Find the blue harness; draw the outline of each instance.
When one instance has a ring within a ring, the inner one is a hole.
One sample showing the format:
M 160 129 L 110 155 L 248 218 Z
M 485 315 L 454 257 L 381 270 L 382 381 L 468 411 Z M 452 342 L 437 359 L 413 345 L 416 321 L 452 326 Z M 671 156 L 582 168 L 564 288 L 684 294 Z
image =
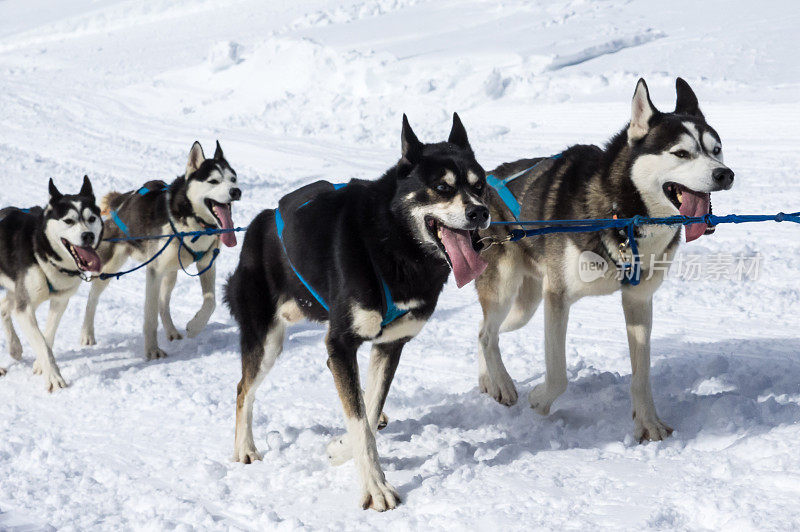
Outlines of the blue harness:
M 323 298 L 300 273 L 291 260 L 288 254 L 283 237 L 283 233 L 285 225 L 283 218 L 278 208 L 275 208 L 275 223 L 278 236 L 288 263 L 297 277 L 320 305 L 328 312 L 330 308 Z M 409 312 L 396 306 L 392 296 L 388 285 L 385 280 L 376 269 L 376 273 L 380 281 L 384 299 L 386 306 L 386 312 L 381 323 L 382 328 Z M 346 186 L 346 184 L 333 184 L 334 189 L 337 190 Z M 299 206 L 302 207 L 314 200 L 311 199 Z
M 519 217 L 521 213 L 521 206 L 514 195 L 507 186 L 509 183 L 537 167 L 543 162 L 549 160 L 555 160 L 561 158 L 563 154 L 559 153 L 548 158 L 543 159 L 532 166 L 526 169 L 516 173 L 504 179 L 500 179 L 492 174 L 486 176 L 487 183 L 496 191 L 503 202 L 513 215 L 515 220 L 519 221 Z
M 507 186 L 510 182 L 534 169 L 543 162 L 549 160 L 556 160 L 562 157 L 561 152 L 548 158 L 543 159 L 532 166 L 526 169 L 516 173 L 504 179 L 499 179 L 493 175 L 487 175 L 486 179 L 488 184 L 495 190 L 502 201 L 512 214 L 515 220 L 518 221 L 521 213 L 521 206 L 513 194 Z M 638 248 L 634 231 L 629 228 L 627 245 L 631 248 L 632 263 L 625 262 L 617 265 L 622 271 L 622 278 L 621 283 L 625 285 L 629 284 L 634 286 L 639 284 L 641 274 L 638 253 Z
M 185 243 L 170 216 L 169 222 L 173 233 L 178 234 L 179 245 L 189 251 L 193 258 L 193 262 L 199 262 L 205 255 L 208 251 L 195 251 Z M 130 237 L 130 230 L 121 218 L 116 210 L 110 210 L 110 217 L 126 237 Z M 143 196 L 153 191 L 163 192 L 168 190 L 168 187 L 153 190 L 146 187 L 142 187 L 136 191 L 136 193 Z M 195 242 L 201 235 L 198 234 L 191 239 L 190 242 Z

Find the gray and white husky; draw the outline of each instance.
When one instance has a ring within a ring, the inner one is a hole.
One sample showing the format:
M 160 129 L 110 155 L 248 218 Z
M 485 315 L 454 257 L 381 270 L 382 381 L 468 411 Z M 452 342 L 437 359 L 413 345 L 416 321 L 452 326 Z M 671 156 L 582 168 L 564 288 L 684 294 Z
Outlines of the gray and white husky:
M 484 254 L 490 265 L 476 283 L 484 318 L 479 336 L 479 389 L 506 405 L 515 404 L 517 397 L 515 386 L 502 362 L 498 344 L 499 333 L 518 329 L 528 322 L 540 303 L 544 299 L 546 378 L 529 393 L 529 404 L 539 413 L 547 416 L 553 402 L 567 387 L 565 348 L 568 315 L 571 304 L 583 297 L 621 291 L 632 365 L 632 406 L 637 440 L 662 440 L 673 430 L 658 418 L 652 396 L 650 381 L 650 339 L 652 319 L 652 298 L 667 271 L 653 263 L 669 264 L 680 242 L 680 226 L 641 226 L 636 235 L 641 261 L 641 281 L 638 285 L 622 282 L 620 273 L 631 260 L 630 244 L 624 231 L 610 230 L 591 233 L 555 234 L 524 239 L 515 244 L 490 247 Z M 693 91 L 683 79 L 676 79 L 677 103 L 674 112 L 660 113 L 651 102 L 645 80 L 639 80 L 633 98 L 630 123 L 612 139 L 604 149 L 591 145 L 576 145 L 553 157 L 522 160 L 502 165 L 489 174 L 507 182 L 507 188 L 521 205 L 520 219 L 557 219 L 626 218 L 638 215 L 661 217 L 676 215 L 703 216 L 711 212 L 710 193 L 731 188 L 735 174 L 724 164 L 720 136 L 706 121 Z M 492 219 L 514 221 L 511 210 L 496 192 L 491 195 Z M 583 275 L 580 269 L 588 257 L 610 266 L 591 276 Z M 698 224 L 685 227 L 687 242 L 714 231 L 712 227 Z M 494 225 L 488 232 L 497 239 L 507 235 L 507 228 Z
M 139 189 L 123 193 L 113 192 L 106 195 L 101 202 L 103 213 L 111 216 L 106 225 L 108 238 L 163 235 L 178 232 L 200 231 L 209 228 L 233 229 L 231 210 L 232 202 L 240 199 L 241 191 L 237 183 L 237 175 L 226 160 L 218 141 L 214 157 L 207 160 L 198 141 L 191 148 L 185 174 L 168 184 L 163 181 L 150 181 Z M 215 266 L 213 262 L 221 241 L 230 248 L 238 243 L 234 232 L 172 240 L 160 255 L 146 266 L 146 282 L 144 319 L 145 355 L 148 360 L 167 356 L 158 345 L 157 334 L 159 313 L 169 341 L 183 338 L 172 321 L 169 306 L 178 271 L 196 262 L 203 294 L 202 306 L 186 327 L 188 337 L 196 337 L 206 325 L 215 307 Z M 129 257 L 141 262 L 149 260 L 166 244 L 164 239 L 103 242 L 98 251 L 103 260 L 103 273 L 117 273 Z M 95 345 L 94 321 L 98 299 L 111 280 L 94 279 L 88 300 L 82 330 L 81 345 Z
M 51 178 L 49 185 L 49 202 L 44 208 L 38 207 L 23 209 L 8 207 L 0 210 L 0 285 L 7 293 L 0 303 L 0 316 L 6 335 L 11 357 L 21 361 L 22 346 L 13 326 L 12 317 L 16 320 L 36 354 L 33 371 L 44 376 L 48 392 L 67 386 L 53 356 L 53 344 L 57 328 L 70 298 L 78 289 L 82 279 L 101 270 L 101 260 L 95 250 L 103 236 L 103 224 L 88 177 L 84 176 L 82 187 L 77 195 L 64 195 L 59 192 Z M 36 309 L 45 301 L 49 301 L 49 313 L 44 333 L 39 328 L 35 314 Z M 0 376 L 6 372 L 0 367 Z

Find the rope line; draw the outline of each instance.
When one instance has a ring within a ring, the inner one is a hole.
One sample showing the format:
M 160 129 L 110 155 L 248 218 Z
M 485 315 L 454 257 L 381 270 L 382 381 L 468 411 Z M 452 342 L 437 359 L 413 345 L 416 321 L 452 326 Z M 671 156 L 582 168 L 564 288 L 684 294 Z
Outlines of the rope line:
M 595 232 L 610 229 L 624 229 L 627 233 L 634 264 L 629 265 L 631 270 L 626 272 L 626 278 L 629 283 L 635 285 L 639 283 L 639 264 L 638 247 L 635 235 L 635 228 L 644 225 L 688 225 L 702 223 L 712 226 L 729 223 L 737 224 L 769 221 L 780 222 L 788 221 L 800 224 L 800 211 L 791 213 L 780 212 L 773 215 L 742 215 L 732 214 L 719 216 L 710 214 L 700 217 L 692 217 L 679 215 L 668 217 L 648 217 L 638 215 L 630 218 L 555 220 L 531 220 L 491 222 L 496 226 L 541 226 L 534 229 L 511 229 L 509 236 L 502 242 L 515 242 L 525 238 L 550 234 Z M 174 232 L 170 234 L 131 236 L 103 239 L 107 242 L 122 242 L 126 241 L 168 239 L 164 246 L 147 261 L 131 269 L 121 272 L 100 274 L 99 279 L 119 278 L 142 268 L 152 262 L 165 251 L 173 239 L 178 239 L 180 244 L 184 246 L 183 238 L 217 235 L 225 233 L 246 231 L 248 227 L 237 227 L 229 229 L 211 228 L 193 231 Z M 214 250 L 212 260 L 204 269 L 196 274 L 189 274 L 180 261 L 181 269 L 190 276 L 198 276 L 208 270 L 213 264 L 219 252 L 218 248 Z

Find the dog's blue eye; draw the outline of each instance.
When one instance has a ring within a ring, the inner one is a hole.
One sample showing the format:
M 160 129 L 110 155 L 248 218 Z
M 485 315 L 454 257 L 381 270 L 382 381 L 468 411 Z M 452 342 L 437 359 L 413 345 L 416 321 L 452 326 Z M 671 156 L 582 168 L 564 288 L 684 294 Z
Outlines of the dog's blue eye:
M 717 146 L 716 145 L 712 152 L 714 155 L 718 155 L 721 151 L 721 147 Z
M 453 188 L 448 185 L 443 183 L 441 183 L 435 187 L 436 191 L 437 191 L 441 193 L 446 193 L 451 191 L 452 189 Z
M 689 152 L 685 150 L 679 150 L 671 153 L 673 154 L 673 155 L 679 158 L 686 159 L 684 158 L 689 158 L 690 156 Z
M 231 180 L 232 183 L 236 183 L 237 179 L 236 177 L 232 177 Z

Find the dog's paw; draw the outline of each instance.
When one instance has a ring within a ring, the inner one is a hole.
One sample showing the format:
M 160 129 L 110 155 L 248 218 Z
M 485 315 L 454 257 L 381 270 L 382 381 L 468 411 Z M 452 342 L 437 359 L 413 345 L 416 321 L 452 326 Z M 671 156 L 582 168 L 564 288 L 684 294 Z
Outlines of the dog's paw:
M 528 398 L 531 408 L 537 413 L 543 416 L 549 415 L 550 409 L 557 396 L 552 394 L 545 383 L 541 383 L 534 387 L 529 394 Z
M 9 355 L 14 359 L 18 361 L 22 360 L 23 349 L 21 344 L 18 338 L 13 338 L 9 345 Z
M 147 361 L 152 360 L 159 359 L 167 357 L 167 355 L 161 348 L 155 347 L 156 348 L 147 349 L 145 354 Z
M 481 392 L 489 395 L 498 402 L 506 406 L 510 406 L 515 405 L 518 399 L 518 394 L 512 379 L 507 372 L 499 373 L 493 377 L 487 372 L 479 374 L 479 387 Z
M 33 364 L 32 369 L 33 373 L 37 375 L 41 374 L 43 373 L 43 369 L 38 359 L 36 359 Z
M 387 415 L 383 412 L 381 412 L 378 422 L 377 426 L 377 430 L 383 430 L 388 425 L 389 419 Z
M 57 369 L 53 369 L 55 370 L 50 370 L 43 373 L 45 380 L 46 387 L 47 391 L 51 393 L 58 389 L 65 388 L 68 386 Z
M 234 454 L 233 461 L 245 464 L 250 464 L 262 460 L 262 456 L 257 450 L 254 445 L 243 446 L 234 450 Z
M 343 464 L 353 458 L 352 448 L 346 433 L 330 440 L 326 447 L 326 454 L 331 465 L 338 466 Z
M 672 435 L 673 429 L 660 420 L 655 414 L 638 416 L 634 410 L 633 416 L 635 428 L 634 429 L 634 438 L 640 443 L 647 441 L 661 441 Z
M 166 331 L 166 336 L 168 340 L 168 341 L 181 340 L 183 339 L 183 336 L 174 328 L 171 330 Z
M 394 487 L 386 481 L 383 474 L 379 471 L 366 478 L 366 484 L 362 492 L 361 505 L 364 510 L 370 508 L 380 512 L 393 509 L 401 502 L 399 495 Z
M 80 346 L 92 346 L 97 344 L 94 333 L 84 331 L 81 333 Z
M 201 312 L 198 312 L 195 317 L 190 320 L 186 327 L 186 333 L 189 338 L 194 338 L 200 334 L 207 324 L 210 317 L 211 316 L 201 315 Z

